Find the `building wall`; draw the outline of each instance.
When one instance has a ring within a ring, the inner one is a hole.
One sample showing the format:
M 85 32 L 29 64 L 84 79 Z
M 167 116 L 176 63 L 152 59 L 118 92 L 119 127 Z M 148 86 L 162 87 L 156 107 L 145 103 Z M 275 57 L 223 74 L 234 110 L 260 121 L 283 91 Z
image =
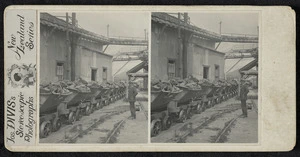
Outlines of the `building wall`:
M 152 22 L 151 47 L 151 75 L 152 79 L 159 79 L 164 80 L 168 79 L 168 74 L 167 76 L 168 68 L 167 70 L 168 59 L 174 59 L 176 67 L 176 76 L 179 77 L 181 76 L 180 71 L 182 68 L 182 64 L 180 52 L 182 55 L 182 45 L 178 38 L 178 30 L 174 28 L 166 27 L 163 33 L 162 32 L 159 38 L 159 33 L 162 27 L 158 24 Z M 224 79 L 224 66 L 225 62 L 224 58 L 224 54 L 210 50 L 215 48 L 215 42 L 193 37 L 190 40 L 187 46 L 187 76 L 192 75 L 199 79 L 203 79 L 203 65 L 210 66 L 209 79 L 215 80 L 215 65 L 219 65 L 219 70 L 220 72 L 219 77 Z
M 205 66 L 209 67 L 209 72 L 208 79 L 213 80 L 215 80 L 215 66 L 218 65 L 219 67 L 219 77 L 220 79 L 224 79 L 224 67 L 225 63 L 224 54 L 208 49 L 198 46 L 194 44 L 190 51 L 187 53 L 189 53 L 188 57 L 188 75 L 191 74 L 198 79 L 203 79 L 203 66 Z
M 41 36 L 40 43 L 41 41 L 40 62 L 40 78 L 41 82 L 52 82 L 58 80 L 56 73 L 56 62 L 64 62 L 64 79 L 68 78 L 67 70 L 66 68 L 68 63 L 67 59 L 67 55 L 68 49 L 66 42 L 66 32 L 55 29 L 52 34 L 47 38 L 49 31 L 50 33 L 51 27 L 41 25 L 40 32 L 41 30 Z M 107 80 L 110 81 L 112 80 L 112 56 L 101 54 L 103 47 L 101 43 L 90 40 L 80 38 L 80 39 L 76 41 L 74 46 L 75 62 L 75 78 L 81 78 L 87 81 L 91 81 L 91 69 L 93 68 L 97 69 L 97 81 L 102 82 L 102 68 L 105 67 L 107 68 Z
M 178 37 L 177 30 L 170 28 L 165 28 L 164 32 L 160 34 L 160 39 L 159 36 L 159 31 L 161 31 L 160 27 L 158 25 L 152 24 L 151 45 L 151 77 L 154 79 L 159 79 L 164 80 L 168 79 L 167 70 L 168 59 L 176 60 L 175 61 L 176 71 L 176 75 L 179 76 L 179 70 L 180 66 L 179 61 L 179 49 L 181 52 L 182 46 L 178 41 Z
M 79 72 L 76 76 L 76 77 L 80 77 L 85 80 L 87 81 L 91 81 L 91 73 L 92 69 L 97 69 L 97 74 L 96 81 L 101 82 L 103 82 L 103 68 L 107 68 L 107 81 L 112 81 L 112 57 L 103 54 L 97 53 L 99 52 L 92 51 L 86 48 L 82 47 L 81 51 L 78 53 L 81 57 L 80 58 L 81 66 L 77 68 L 80 68 Z
M 65 32 L 64 32 L 57 30 L 53 31 L 53 32 L 49 37 L 49 33 L 51 29 L 51 27 L 45 27 L 41 26 L 40 29 L 40 59 L 40 83 L 54 81 L 58 80 L 58 79 L 56 75 L 56 63 L 58 62 L 62 62 L 66 65 L 67 64 L 67 60 L 66 55 L 67 55 L 66 36 Z M 67 75 L 66 70 L 67 72 L 66 66 L 64 66 L 64 78 L 67 78 Z

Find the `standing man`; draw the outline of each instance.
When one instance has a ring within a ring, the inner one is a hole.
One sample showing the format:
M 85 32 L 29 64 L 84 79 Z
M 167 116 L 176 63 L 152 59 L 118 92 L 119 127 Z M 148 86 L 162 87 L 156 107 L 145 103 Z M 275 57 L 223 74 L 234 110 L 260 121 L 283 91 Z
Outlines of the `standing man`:
M 130 104 L 131 118 L 132 119 L 136 119 L 136 111 L 135 104 L 134 104 L 136 100 L 136 95 L 138 94 L 137 90 L 134 85 L 132 81 L 129 82 L 128 93 L 128 100 Z
M 240 94 L 241 106 L 243 114 L 242 117 L 247 117 L 247 105 L 246 103 L 247 99 L 247 95 L 249 91 L 248 87 L 248 83 L 246 81 L 242 80 L 241 83 L 242 87 L 241 85 L 240 92 Z

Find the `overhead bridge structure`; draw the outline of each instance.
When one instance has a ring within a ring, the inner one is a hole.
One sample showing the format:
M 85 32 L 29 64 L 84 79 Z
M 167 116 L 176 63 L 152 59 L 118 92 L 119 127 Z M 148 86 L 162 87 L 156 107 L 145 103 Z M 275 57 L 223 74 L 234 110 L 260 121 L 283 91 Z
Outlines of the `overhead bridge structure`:
M 113 61 L 126 61 L 141 60 L 143 61 L 148 60 L 148 51 L 146 50 L 141 50 L 143 51 L 126 52 L 122 52 L 117 54 L 113 57 Z
M 124 45 L 139 46 L 147 46 L 148 44 L 148 40 L 145 40 L 137 38 L 136 38 L 120 37 L 118 38 L 109 38 L 109 45 Z
M 258 47 L 255 48 L 247 49 L 245 49 L 235 50 L 226 54 L 225 57 L 225 59 L 231 59 L 246 58 L 257 58 L 258 56 Z
M 257 36 L 247 35 L 221 35 L 222 42 L 227 42 L 242 43 L 258 43 L 258 38 Z

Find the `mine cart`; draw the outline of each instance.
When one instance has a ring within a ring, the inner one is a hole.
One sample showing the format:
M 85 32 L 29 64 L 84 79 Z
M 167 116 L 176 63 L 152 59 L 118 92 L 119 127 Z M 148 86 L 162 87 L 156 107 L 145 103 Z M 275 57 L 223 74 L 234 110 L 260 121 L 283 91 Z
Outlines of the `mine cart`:
M 101 99 L 103 103 L 103 105 L 108 105 L 112 102 L 112 98 L 111 96 L 113 92 L 114 88 L 110 87 L 105 87 L 101 93 L 102 94 L 97 95 L 100 97 L 101 97 Z
M 182 91 L 181 93 L 177 94 L 173 100 L 172 101 L 173 105 L 172 108 L 170 104 L 168 107 L 169 113 L 172 113 L 172 118 L 180 122 L 184 122 L 186 119 L 191 117 L 192 111 L 193 109 L 197 109 L 197 105 L 199 104 L 199 101 L 197 101 L 198 94 L 201 93 L 202 89 L 203 88 L 189 88 L 182 86 L 178 86 Z
M 203 109 L 210 107 L 212 105 L 213 101 L 212 99 L 209 99 L 208 95 L 210 94 L 214 87 L 214 85 L 205 85 L 201 84 L 201 86 L 202 90 L 198 93 L 198 99 L 200 99 L 202 104 Z
M 78 89 L 72 88 L 67 88 L 72 92 L 65 100 L 63 105 L 62 103 L 59 107 L 58 111 L 59 115 L 69 115 L 66 117 L 69 123 L 72 123 L 80 119 L 83 114 L 85 115 L 89 115 L 91 112 L 91 103 L 90 99 L 92 94 L 94 94 L 90 91 L 79 91 Z
M 41 92 L 40 95 L 40 102 L 39 100 L 40 106 L 40 130 L 39 134 L 41 138 L 47 137 L 51 132 L 55 132 L 56 131 L 60 128 L 62 123 L 57 111 L 58 106 L 64 101 L 66 97 L 72 94 L 72 92 L 65 93 L 63 94 L 51 92 Z
M 115 97 L 116 100 L 119 100 L 121 97 L 121 92 L 122 88 L 118 85 L 116 88 Z
M 117 94 L 118 88 L 116 86 L 112 86 L 111 88 L 110 97 L 109 101 L 111 102 L 115 102 L 117 99 Z
M 230 84 L 226 84 L 225 87 L 225 89 L 223 91 L 223 95 L 222 99 L 224 100 L 228 100 L 230 96 L 230 91 L 231 85 Z
M 215 99 L 215 103 L 218 104 L 222 102 L 222 94 L 225 88 L 225 86 L 218 86 L 217 90 L 214 92 L 214 94 L 216 98 Z
M 95 110 L 97 110 L 101 108 L 105 105 L 105 96 L 106 94 L 109 90 L 109 88 L 105 88 L 101 86 L 99 87 L 95 88 L 97 87 L 92 88 L 94 87 L 90 87 L 91 90 L 93 94 L 92 95 L 91 100 L 92 108 Z
M 172 124 L 171 117 L 170 119 L 168 108 L 169 110 L 169 106 L 172 106 L 173 103 L 170 103 L 174 100 L 175 96 L 182 92 L 182 90 L 179 90 L 174 92 L 166 91 L 163 89 L 161 90 L 152 90 L 151 93 L 151 136 L 156 136 L 160 131 L 164 129 L 168 129 L 171 125 Z
M 230 86 L 228 90 L 229 95 L 228 93 L 230 99 L 231 98 L 234 96 L 234 88 L 235 88 L 234 84 L 230 84 Z

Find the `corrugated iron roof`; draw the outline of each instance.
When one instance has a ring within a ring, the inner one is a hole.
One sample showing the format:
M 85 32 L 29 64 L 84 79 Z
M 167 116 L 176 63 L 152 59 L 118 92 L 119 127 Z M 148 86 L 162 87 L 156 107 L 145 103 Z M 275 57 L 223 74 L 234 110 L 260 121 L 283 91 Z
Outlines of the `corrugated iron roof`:
M 211 40 L 218 41 L 222 41 L 222 36 L 218 34 L 195 26 L 185 23 L 179 19 L 170 15 L 166 13 L 161 13 L 155 12 L 157 13 L 152 13 L 152 21 L 159 23 L 167 24 L 168 26 L 176 28 L 179 28 L 192 32 L 201 37 L 203 37 L 207 38 Z
M 70 24 L 69 23 L 67 27 L 67 23 L 67 22 L 54 16 L 49 14 L 50 13 L 40 13 L 40 22 L 42 25 L 46 25 L 52 27 L 54 27 L 60 30 L 66 31 L 68 26 L 69 27 L 69 31 L 75 33 L 79 34 L 87 38 L 89 38 L 94 40 L 99 41 L 106 44 L 109 43 L 109 39 L 107 37 L 100 35 L 97 34 L 86 30 L 81 28 L 79 28 Z

